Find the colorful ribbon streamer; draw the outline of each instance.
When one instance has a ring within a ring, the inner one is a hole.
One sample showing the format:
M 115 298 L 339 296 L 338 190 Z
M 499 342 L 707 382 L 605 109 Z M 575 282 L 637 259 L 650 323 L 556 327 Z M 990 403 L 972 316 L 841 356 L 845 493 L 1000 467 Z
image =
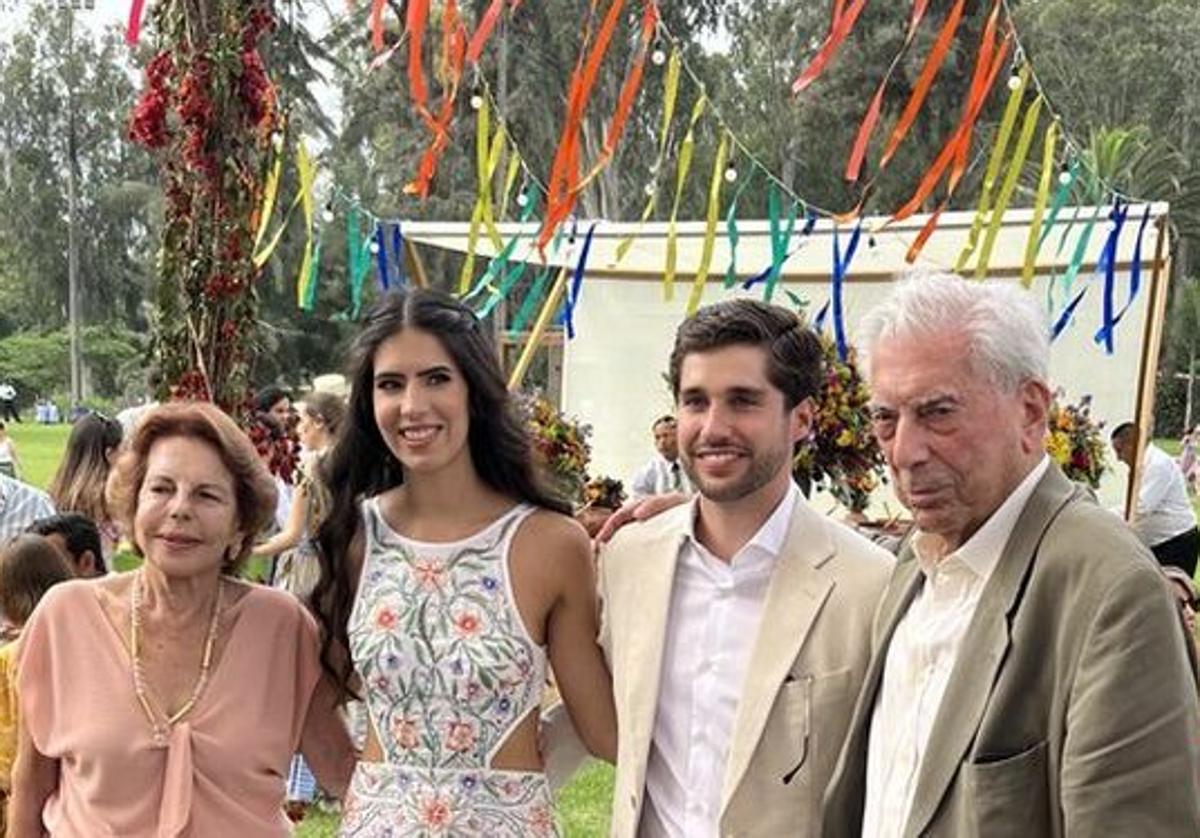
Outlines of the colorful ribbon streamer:
M 687 306 L 687 316 L 692 316 L 698 308 L 711 267 L 720 205 L 720 195 L 728 155 L 729 137 L 728 132 L 723 132 L 718 148 L 710 181 L 709 196 L 705 232 L 699 265 L 693 283 Z
M 594 234 L 599 222 L 593 222 L 586 233 L 580 256 L 574 271 L 572 282 L 568 285 L 565 309 L 563 315 L 563 324 L 566 329 L 568 340 L 575 339 L 574 313 L 579 304 L 582 289 L 582 285 L 586 272 L 586 267 L 589 256 Z
M 297 303 L 302 309 L 308 297 L 307 285 L 314 277 L 312 269 L 314 253 L 314 198 L 313 191 L 315 172 L 304 142 L 299 142 L 297 148 L 297 165 L 299 184 L 299 194 L 305 221 L 306 239 L 303 258 L 297 281 Z
M 383 223 L 378 223 L 375 232 L 376 256 L 376 260 L 378 273 L 378 277 L 382 291 L 387 292 L 390 287 L 390 283 L 385 234 Z
M 1059 121 L 1053 120 L 1047 130 L 1044 137 L 1042 167 L 1034 208 L 1027 241 L 1022 272 L 1022 285 L 1026 288 L 1030 287 L 1034 277 L 1041 238 L 1041 227 L 1044 213 L 1049 195 L 1050 184 L 1054 174 L 1054 161 L 1059 125 Z
M 669 220 L 666 244 L 666 262 L 663 280 L 663 288 L 664 300 L 672 301 L 677 262 L 677 220 L 683 194 L 683 190 L 694 153 L 695 136 L 695 128 L 706 107 L 707 99 L 702 92 L 694 103 L 689 121 L 688 128 L 680 148 L 677 170 L 675 193 Z
M 352 319 L 358 319 L 361 313 L 365 278 L 370 266 L 369 253 L 369 243 L 363 238 L 359 223 L 359 211 L 357 205 L 352 204 L 347 215 L 348 276 L 350 305 L 346 315 Z
M 130 46 L 135 46 L 138 42 L 140 38 L 140 32 L 145 0 L 133 0 L 130 9 L 127 26 L 126 37 L 126 44 Z
M 968 235 L 968 239 L 959 255 L 955 268 L 960 273 L 964 271 L 978 243 L 978 238 L 991 210 L 992 197 L 997 185 L 1000 171 L 1024 96 L 1031 73 L 1029 66 L 1025 63 L 1019 71 L 1019 85 L 1011 91 L 1004 112 L 986 168 L 975 215 Z
M 673 118 L 677 97 L 682 61 L 680 50 L 676 46 L 671 53 L 664 78 L 663 103 L 663 115 L 654 172 L 660 172 L 665 161 L 670 125 Z M 639 231 L 653 213 L 657 205 L 658 189 L 656 183 L 647 200 L 640 217 L 638 227 Z M 624 238 L 618 245 L 614 264 L 618 264 L 624 259 L 638 232 L 634 232 Z
M 1043 99 L 1039 95 L 1028 107 L 1025 114 L 1020 135 L 1004 181 L 1001 186 L 980 253 L 975 272 L 975 278 L 982 278 L 986 273 L 1002 220 L 1025 162 L 1037 124 Z
M 809 86 L 820 74 L 853 28 L 858 17 L 866 4 L 866 0 L 852 0 L 851 5 L 838 15 L 835 10 L 836 20 L 817 54 L 806 68 L 792 83 L 792 95 L 797 95 Z
M 1112 225 L 1105 243 L 1096 272 L 1104 275 L 1104 287 L 1102 305 L 1102 325 L 1094 337 L 1095 342 L 1102 344 L 1107 355 L 1113 355 L 1115 348 L 1116 305 L 1116 284 L 1115 271 L 1119 238 L 1130 207 L 1117 199 L 1110 214 Z
M 740 237 L 737 225 L 736 212 L 742 193 L 748 188 L 758 169 L 752 169 L 734 194 L 726 215 L 726 227 L 730 253 L 730 259 L 724 282 L 724 289 L 730 289 L 736 284 L 737 272 L 737 250 Z
M 844 318 L 843 286 L 846 275 L 856 252 L 861 237 L 862 225 L 861 219 L 856 226 L 847 245 L 844 257 L 841 255 L 837 227 L 833 232 L 833 265 L 831 298 L 834 336 L 839 360 L 845 361 L 849 351 Z

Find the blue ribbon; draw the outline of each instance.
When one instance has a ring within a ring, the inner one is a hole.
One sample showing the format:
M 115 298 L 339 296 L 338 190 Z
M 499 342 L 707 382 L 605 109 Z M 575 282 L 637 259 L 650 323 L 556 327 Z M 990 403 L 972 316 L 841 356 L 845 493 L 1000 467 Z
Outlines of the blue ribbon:
M 831 301 L 832 305 L 833 327 L 839 360 L 845 361 L 848 356 L 848 345 L 845 332 L 843 293 L 844 280 L 850 264 L 856 252 L 861 235 L 862 223 L 861 218 L 853 232 L 847 246 L 844 259 L 841 255 L 836 225 L 833 232 L 833 254 L 834 264 L 833 268 Z
M 375 238 L 377 246 L 377 264 L 378 276 L 382 290 L 387 291 L 390 286 L 388 271 L 385 233 L 383 224 L 379 223 L 376 227 Z
M 1114 201 L 1114 205 L 1110 215 L 1113 224 L 1105 243 L 1097 268 L 1097 274 L 1104 273 L 1104 293 L 1102 306 L 1103 318 L 1102 325 L 1094 337 L 1095 342 L 1104 344 L 1106 354 L 1112 355 L 1114 351 L 1114 329 L 1116 324 L 1115 301 L 1115 272 L 1117 243 L 1129 210 L 1128 204 L 1122 204 L 1119 198 Z
M 816 316 L 813 323 L 814 330 L 819 334 L 823 332 L 825 327 L 825 323 L 830 307 L 830 301 L 826 301 Z
M 1135 244 L 1130 272 L 1129 296 L 1126 302 L 1114 319 L 1114 325 L 1118 324 L 1135 300 L 1140 288 L 1140 278 L 1143 242 L 1145 230 L 1150 217 L 1150 205 L 1147 204 L 1140 223 Z
M 598 222 L 593 222 L 585 237 L 579 260 L 575 268 L 572 282 L 568 289 L 567 299 L 562 321 L 566 327 L 568 339 L 574 339 L 575 331 L 573 318 L 575 310 L 578 305 L 587 263 L 593 238 Z
M 1076 310 L 1088 290 L 1086 285 L 1063 311 L 1053 326 L 1051 334 L 1051 342 L 1055 341 L 1068 325 Z

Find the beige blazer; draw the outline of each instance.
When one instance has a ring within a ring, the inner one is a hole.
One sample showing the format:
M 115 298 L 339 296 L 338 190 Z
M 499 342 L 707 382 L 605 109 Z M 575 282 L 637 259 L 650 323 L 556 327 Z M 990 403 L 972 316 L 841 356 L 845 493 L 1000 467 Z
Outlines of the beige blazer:
M 722 836 L 816 835 L 822 794 L 842 743 L 854 699 L 865 671 L 871 619 L 893 564 L 892 556 L 841 525 L 819 515 L 802 500 L 796 506 L 785 543 L 769 584 L 760 631 L 755 641 L 735 719 L 720 808 Z M 645 776 L 655 719 L 664 640 L 676 562 L 687 532 L 692 503 L 623 529 L 600 555 L 602 606 L 601 642 L 612 670 L 619 734 L 611 835 L 626 838 L 636 834 L 642 810 Z
M 1200 714 L 1180 626 L 1166 581 L 1148 552 L 1117 517 L 1097 506 L 1086 489 L 1070 483 L 1053 465 L 1028 502 L 981 597 L 950 678 L 916 782 L 915 798 L 902 835 L 954 838 L 1041 838 L 1045 836 L 1133 836 L 1139 838 L 1200 835 Z M 826 796 L 824 838 L 860 838 L 863 815 L 869 730 L 891 637 L 921 585 L 921 574 L 910 548 L 902 550 L 873 632 L 873 654 L 846 743 Z

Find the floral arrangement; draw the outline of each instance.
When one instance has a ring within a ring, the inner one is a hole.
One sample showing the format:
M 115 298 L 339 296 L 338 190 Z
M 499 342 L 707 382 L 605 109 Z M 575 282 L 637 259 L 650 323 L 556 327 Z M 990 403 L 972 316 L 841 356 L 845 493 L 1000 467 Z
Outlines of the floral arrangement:
M 248 417 L 246 431 L 260 458 L 273 476 L 277 476 L 290 485 L 295 483 L 300 447 L 299 441 L 292 429 L 280 429 L 262 414 L 255 412 Z
M 1098 488 L 1100 479 L 1108 467 L 1105 436 L 1103 432 L 1104 422 L 1093 419 L 1090 413 L 1092 398 L 1089 394 L 1082 396 L 1078 404 L 1067 403 L 1065 391 L 1060 388 L 1055 393 L 1048 417 L 1048 431 L 1045 441 L 1045 450 L 1071 480 L 1085 483 L 1094 489 Z
M 130 115 L 129 138 L 156 155 L 165 199 L 164 228 L 160 260 L 159 309 L 155 332 L 155 352 L 163 369 L 171 398 L 210 400 L 238 416 L 246 410 L 257 306 L 253 285 L 258 273 L 252 262 L 257 207 L 260 200 L 267 160 L 278 123 L 275 92 L 259 53 L 260 42 L 276 25 L 269 0 L 232 0 L 198 5 L 182 0 L 161 0 L 152 11 L 158 50 L 145 68 L 143 91 Z
M 598 477 L 586 482 L 583 493 L 583 500 L 586 507 L 600 507 L 608 509 L 618 509 L 624 502 L 626 497 L 622 481 L 614 478 L 604 477 Z
M 587 441 L 592 428 L 567 417 L 554 407 L 542 396 L 532 393 L 523 399 L 527 420 L 536 454 L 555 481 L 564 498 L 578 505 L 582 500 L 584 487 L 587 481 L 587 470 L 590 459 L 590 447 Z
M 845 361 L 839 359 L 834 341 L 822 335 L 821 340 L 824 358 L 824 380 L 817 396 L 813 431 L 809 439 L 798 446 L 793 465 L 793 474 L 802 487 L 823 487 L 853 512 L 862 512 L 867 506 L 871 492 L 885 479 L 885 460 L 871 427 L 868 388 L 858 369 L 853 348 Z

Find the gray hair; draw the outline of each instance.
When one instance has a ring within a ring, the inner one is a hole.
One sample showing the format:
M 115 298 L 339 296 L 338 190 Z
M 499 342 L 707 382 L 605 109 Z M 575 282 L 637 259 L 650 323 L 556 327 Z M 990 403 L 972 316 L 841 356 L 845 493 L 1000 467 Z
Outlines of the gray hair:
M 1001 390 L 1012 391 L 1029 379 L 1046 380 L 1048 376 L 1049 336 L 1040 309 L 1031 294 L 1012 282 L 992 281 L 968 281 L 955 274 L 929 271 L 912 271 L 900 279 L 887 299 L 868 313 L 860 324 L 860 346 L 865 357 L 865 369 L 870 370 L 869 356 L 875 344 L 884 339 L 920 337 L 955 332 L 965 335 L 970 350 L 968 359 L 974 370 Z

